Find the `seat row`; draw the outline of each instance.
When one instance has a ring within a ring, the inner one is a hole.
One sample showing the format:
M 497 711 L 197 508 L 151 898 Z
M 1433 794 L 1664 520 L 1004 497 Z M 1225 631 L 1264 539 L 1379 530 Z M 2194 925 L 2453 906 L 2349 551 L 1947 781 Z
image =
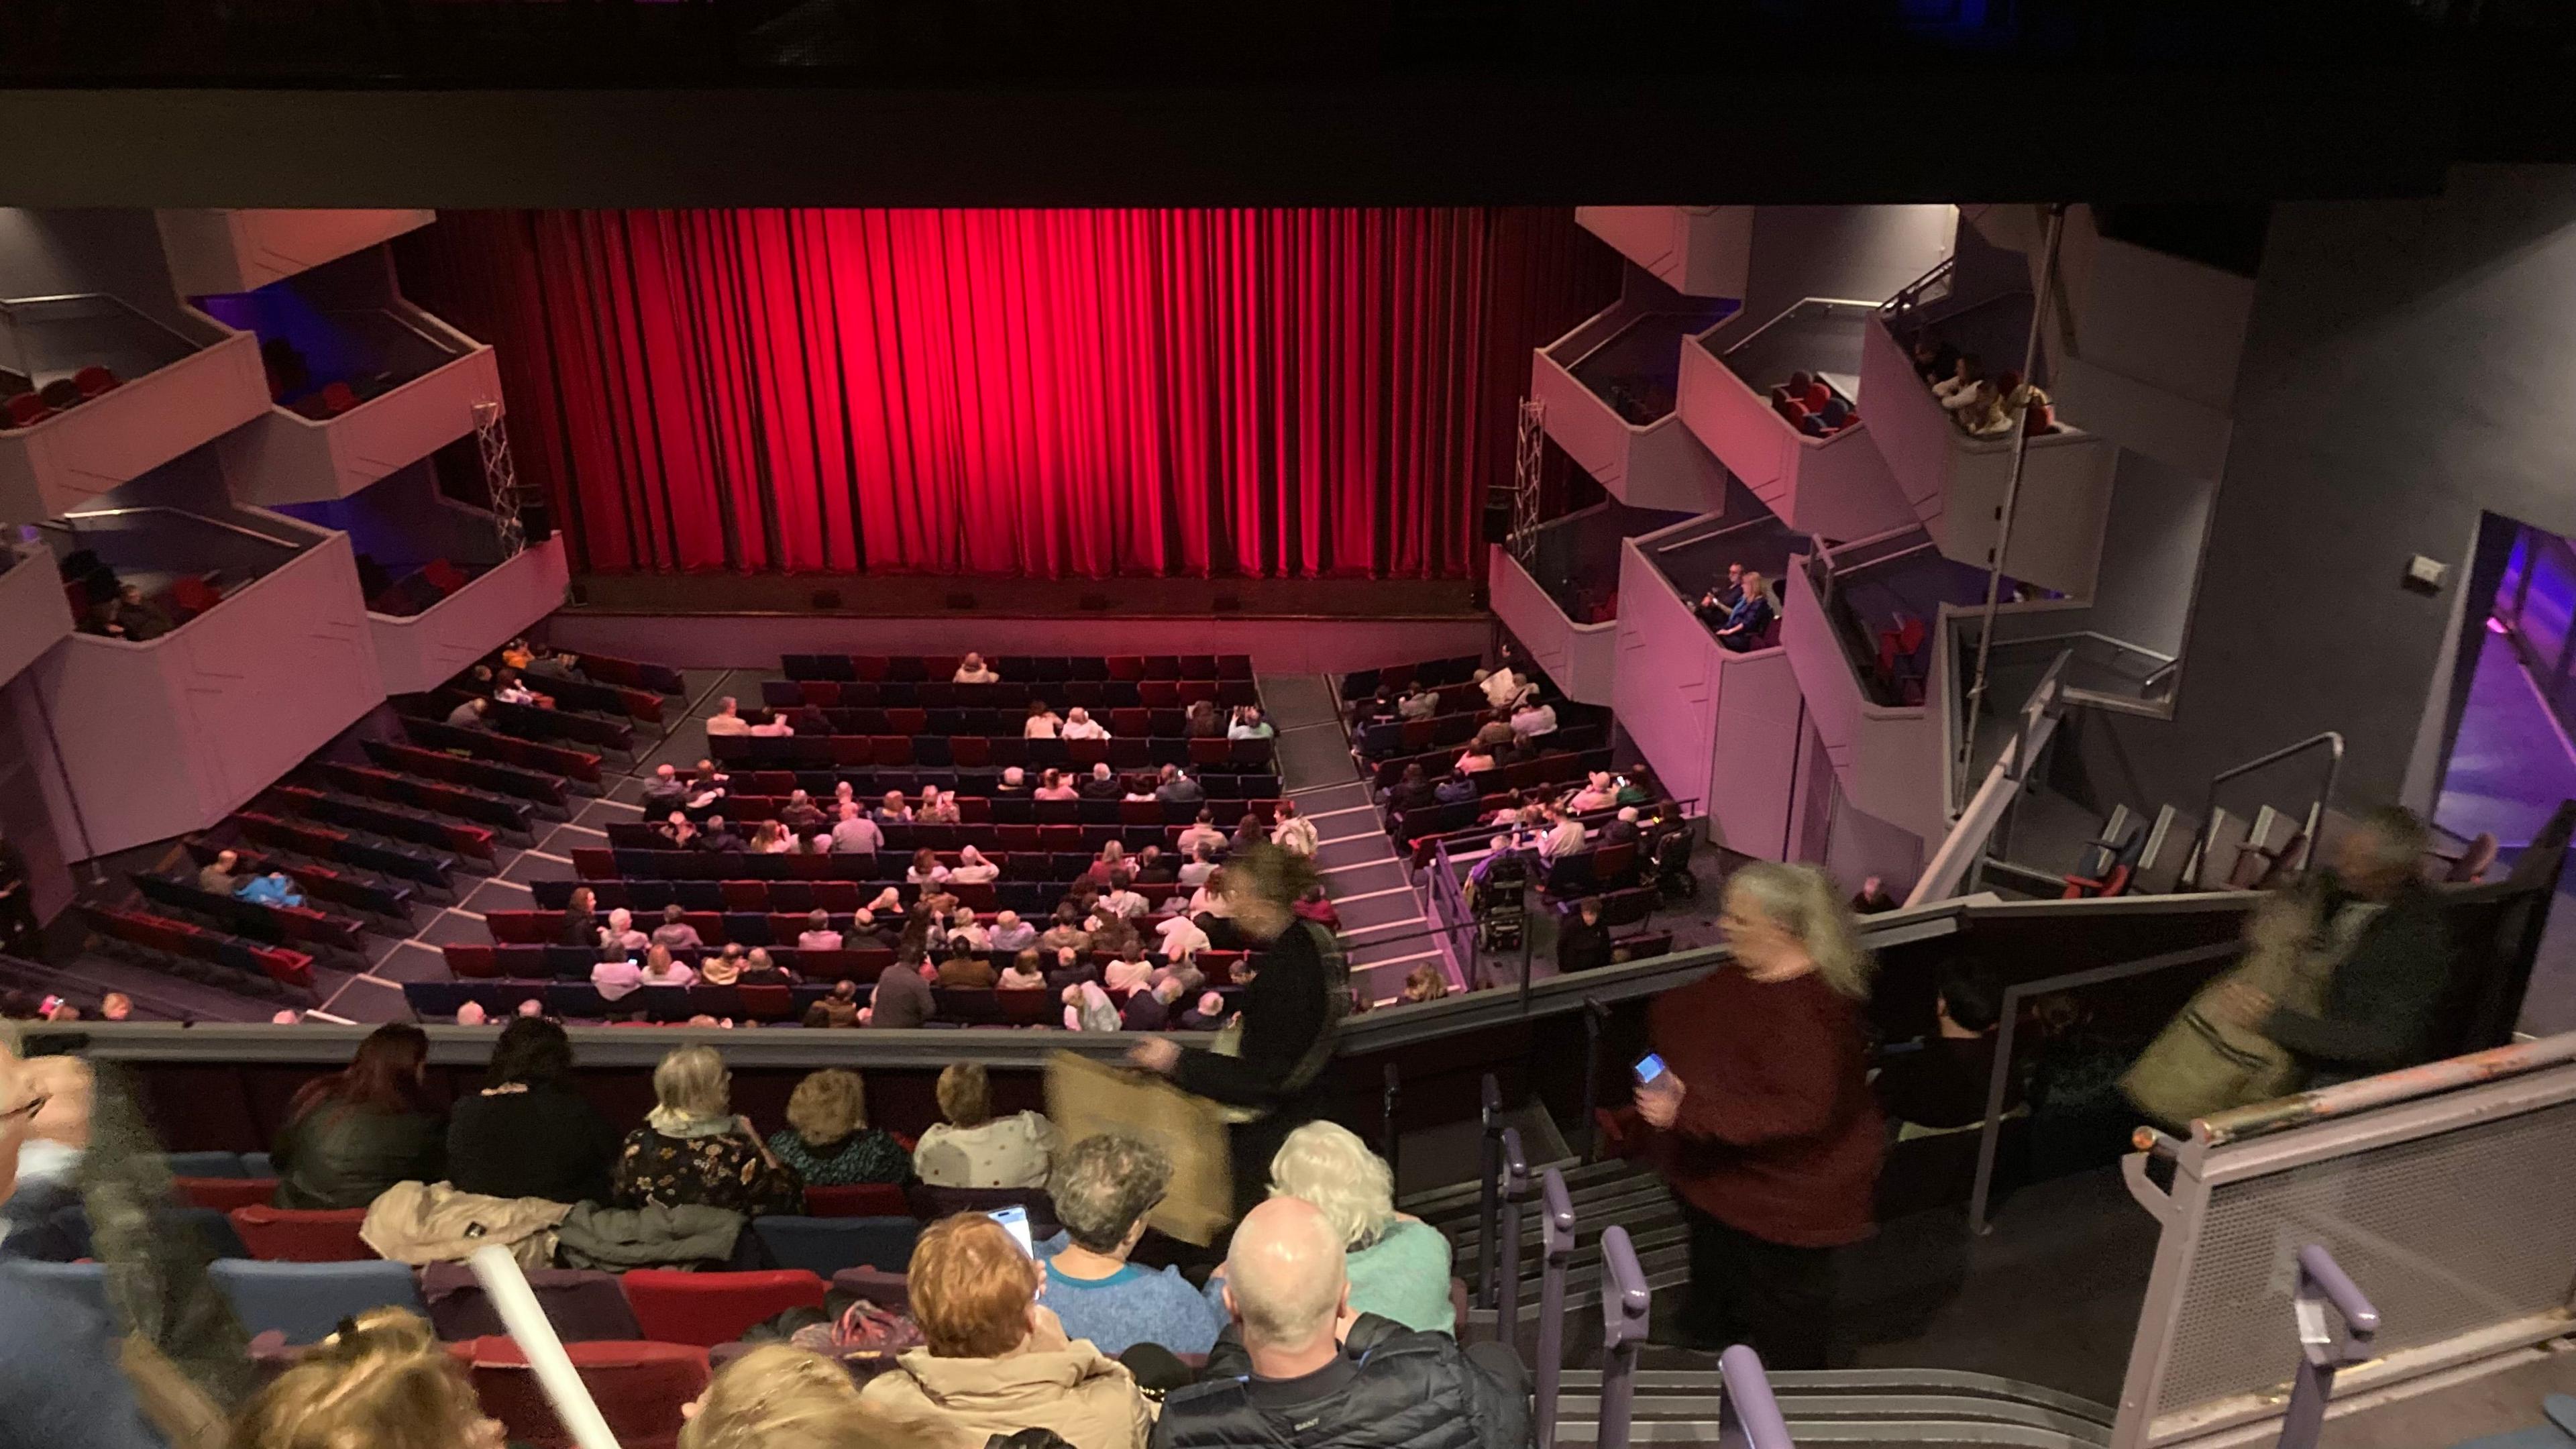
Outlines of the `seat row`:
M 227 818 L 243 838 L 275 849 L 289 851 L 322 861 L 347 865 L 442 889 L 449 889 L 456 860 L 445 852 L 378 838 L 266 810 L 244 809 Z M 273 809 L 295 809 L 299 802 L 272 789 Z
M 613 1017 L 651 1024 L 684 1024 L 698 1016 L 774 1025 L 801 1021 L 807 1010 L 830 993 L 829 984 L 642 987 L 612 1004 L 587 980 L 504 978 L 405 983 L 405 1000 L 418 1021 L 449 1021 L 470 1000 L 492 1020 L 505 1020 L 533 1000 L 546 1015 L 573 1022 L 607 1022 Z M 934 1022 L 940 1027 L 1032 1027 L 1061 1025 L 1063 1008 L 1058 992 L 1044 988 L 1005 989 L 932 987 Z M 864 985 L 856 998 L 863 1005 L 872 998 L 873 985 Z M 1210 986 L 1231 1003 L 1236 988 Z M 1124 1005 L 1125 992 L 1106 992 L 1114 1005 Z
M 1202 700 L 1229 707 L 1261 703 L 1255 681 L 1211 679 L 970 684 L 887 682 L 883 683 L 791 680 L 763 680 L 759 703 L 772 710 L 805 708 L 962 710 L 980 715 L 1003 714 L 1014 733 L 1025 718 L 1027 704 L 1034 698 L 1059 709 L 1078 706 L 1092 712 L 1130 707 L 1179 712 Z
M 1015 802 L 1030 800 L 1035 782 L 1024 767 L 1022 787 L 1017 793 L 1004 790 L 1005 770 L 994 767 L 960 768 L 870 767 L 852 770 L 816 769 L 745 769 L 729 772 L 727 788 L 731 797 L 773 797 L 781 802 L 796 789 L 804 789 L 818 802 L 829 803 L 839 784 L 848 783 L 861 802 L 872 807 L 887 790 L 913 797 L 925 788 L 957 793 L 962 811 L 979 799 L 1004 803 L 973 807 L 993 812 L 984 818 L 1022 820 Z M 1241 800 L 1272 800 L 1281 797 L 1279 776 L 1265 772 L 1218 769 L 1195 773 L 1210 803 Z M 1129 778 L 1143 779 L 1142 771 Z
M 183 921 L 131 908 L 85 903 L 81 908 L 83 922 L 102 938 L 152 956 L 199 964 L 309 990 L 314 983 L 311 955 L 278 945 L 249 940 Z
M 485 794 L 561 808 L 567 804 L 564 778 L 548 772 L 467 757 L 397 741 L 371 738 L 359 742 L 368 759 L 380 768 L 455 785 Z
M 416 745 L 438 750 L 460 752 L 472 758 L 544 773 L 595 786 L 601 783 L 601 756 L 596 752 L 514 735 L 445 724 L 443 715 L 430 717 L 425 705 L 394 703 L 406 737 Z
M 1438 846 L 1445 843 L 1455 852 L 1482 848 L 1507 828 L 1499 823 L 1481 823 L 1486 816 L 1508 804 L 1509 796 L 1495 794 L 1470 803 L 1388 811 L 1389 833 L 1408 852 L 1417 869 L 1429 865 Z M 1663 798 L 1639 807 L 1642 819 L 1678 818 L 1681 813 L 1678 803 Z M 1621 807 L 1615 806 L 1570 815 L 1592 832 L 1616 816 Z
M 784 714 L 801 733 L 981 736 L 988 738 L 1023 738 L 1027 714 L 1024 702 L 1015 701 L 1003 706 L 859 706 L 772 699 L 766 702 L 766 718 Z M 1083 706 L 1117 738 L 1179 738 L 1188 736 L 1187 710 L 1178 706 Z M 827 728 L 807 728 L 817 714 Z M 808 684 L 801 687 L 808 690 L 832 688 Z
M 690 913 L 784 915 L 805 915 L 816 909 L 846 915 L 891 888 L 907 898 L 918 896 L 918 888 L 882 881 L 841 881 L 671 880 L 615 876 L 533 882 L 535 903 L 542 909 L 565 909 L 571 891 L 580 885 L 592 889 L 599 910 L 624 907 L 640 914 L 658 913 L 674 903 Z M 1043 922 L 1069 888 L 1063 881 L 1003 881 L 987 885 L 947 887 L 966 908 L 982 913 L 1008 909 L 1033 922 Z
M 0 402 L 0 430 L 34 426 L 84 402 L 96 398 L 120 385 L 121 379 L 105 366 L 89 365 L 37 388 L 22 374 L 0 370 L 0 377 L 6 377 L 5 402 Z
M 789 769 L 912 765 L 1003 768 L 1088 767 L 1103 762 L 1115 769 L 1143 769 L 1172 763 L 1206 770 L 1271 771 L 1275 754 L 1273 739 L 1134 737 L 1065 740 L 1007 736 L 883 735 L 833 734 L 774 737 L 717 735 L 709 741 L 711 757 L 720 764 Z
M 575 678 L 556 673 L 526 675 L 527 685 L 536 693 L 552 698 L 558 706 L 605 715 L 620 715 L 649 723 L 662 723 L 665 697 L 659 690 L 613 684 L 589 678 Z
M 473 786 L 411 776 L 401 771 L 337 761 L 323 761 L 314 766 L 318 775 L 340 791 L 459 818 L 486 826 L 529 834 L 535 822 L 535 804 L 524 799 L 488 792 Z
M 130 878 L 144 898 L 158 905 L 207 918 L 236 935 L 271 944 L 295 943 L 304 946 L 334 947 L 363 954 L 365 924 L 353 918 L 326 913 L 311 907 L 262 903 L 201 888 L 193 877 L 134 871 Z
M 1250 655 L 1038 656 L 987 655 L 984 662 L 1008 684 L 1046 682 L 1175 680 L 1188 679 L 1251 680 L 1254 676 Z M 949 682 L 962 662 L 963 655 L 914 656 L 817 654 L 782 654 L 782 668 L 790 680 L 885 682 Z
M 281 781 L 260 797 L 260 804 L 331 825 L 360 830 L 486 863 L 496 860 L 496 846 L 492 828 L 453 820 L 407 807 Z
M 211 864 L 225 848 L 236 852 L 242 870 L 250 874 L 284 873 L 294 880 L 308 898 L 394 920 L 408 921 L 413 892 L 409 886 L 398 881 L 351 874 L 314 862 L 270 856 L 245 843 L 228 845 L 198 835 L 182 842 L 195 865 Z
M 1550 753 L 1490 770 L 1471 773 L 1468 778 L 1482 796 L 1517 791 L 1527 792 L 1582 780 L 1589 772 L 1613 768 L 1613 755 L 1600 726 L 1584 725 L 1560 730 L 1544 739 Z M 1380 788 L 1391 787 L 1402 779 L 1406 767 L 1417 763 L 1435 781 L 1453 770 L 1458 751 L 1450 749 L 1380 761 L 1373 767 L 1372 780 Z
M 1222 828 L 1233 828 L 1247 812 L 1267 824 L 1277 819 L 1277 799 L 1217 797 L 1199 801 L 1123 800 L 1033 801 L 1024 795 L 957 797 L 959 823 L 878 822 L 887 850 L 907 854 L 919 848 L 952 851 L 968 844 L 1022 850 L 1079 848 L 1063 830 L 1099 827 L 1142 829 L 1151 833 L 1143 843 L 1161 843 L 1165 831 L 1191 825 L 1204 812 Z M 770 821 L 793 800 L 788 796 L 728 794 L 713 810 L 733 823 Z M 606 827 L 612 846 L 649 849 L 661 847 L 657 822 L 614 822 Z M 1059 831 L 1043 840 L 1028 831 Z M 862 796 L 862 808 L 873 808 L 874 798 Z M 829 795 L 820 801 L 828 816 Z
M 686 684 L 680 669 L 671 666 L 591 653 L 579 653 L 577 659 L 576 670 L 592 679 L 612 686 L 670 696 L 680 696 L 686 694 Z
M 1437 688 L 1469 682 L 1482 663 L 1481 656 L 1469 655 L 1355 671 L 1343 675 L 1337 682 L 1339 697 L 1347 702 L 1362 699 L 1373 694 L 1381 683 L 1400 685 L 1425 685 Z
M 650 850 L 610 846 L 573 848 L 574 871 L 580 880 L 652 879 L 680 882 L 729 880 L 882 883 L 902 862 L 876 855 L 844 853 L 826 855 L 774 854 L 746 851 Z M 1183 827 L 913 827 L 917 833 L 923 830 L 991 830 L 996 838 L 989 849 L 1014 857 L 1008 861 L 995 860 L 1005 873 L 999 884 L 1070 880 L 1081 872 L 1103 846 L 1114 841 L 1140 850 L 1149 845 L 1172 849 Z M 997 843 L 1002 831 L 1036 830 L 1040 835 L 1036 849 L 1013 849 Z M 1080 862 L 1070 874 L 1061 873 L 1067 857 Z M 1045 856 L 1042 874 L 1037 859 Z
M 634 741 L 632 726 L 627 721 L 568 709 L 510 703 L 490 698 L 488 694 L 449 685 L 428 695 L 428 712 L 443 720 L 468 699 L 483 698 L 486 702 L 485 722 L 495 731 L 540 741 L 569 740 L 603 749 L 632 753 Z

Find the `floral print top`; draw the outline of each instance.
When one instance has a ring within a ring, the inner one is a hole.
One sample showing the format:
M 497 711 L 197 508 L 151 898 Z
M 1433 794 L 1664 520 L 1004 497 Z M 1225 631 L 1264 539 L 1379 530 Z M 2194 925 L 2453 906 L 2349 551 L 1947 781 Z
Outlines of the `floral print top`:
M 675 1139 L 647 1127 L 628 1134 L 611 1172 L 612 1207 L 701 1205 L 742 1212 L 748 1216 L 801 1211 L 803 1186 L 793 1167 L 770 1167 L 755 1143 L 734 1133 Z
M 860 1129 L 846 1137 L 818 1147 L 807 1144 L 794 1129 L 782 1129 L 769 1139 L 771 1150 L 809 1186 L 840 1186 L 866 1184 L 907 1184 L 913 1177 L 911 1155 L 890 1133 L 876 1129 Z

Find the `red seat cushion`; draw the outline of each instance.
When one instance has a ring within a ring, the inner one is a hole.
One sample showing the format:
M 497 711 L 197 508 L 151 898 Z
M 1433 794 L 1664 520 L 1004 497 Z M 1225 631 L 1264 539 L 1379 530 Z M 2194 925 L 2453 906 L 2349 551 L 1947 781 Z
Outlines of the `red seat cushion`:
M 909 1213 L 908 1201 L 902 1187 L 892 1184 L 858 1184 L 852 1185 L 808 1187 L 805 1191 L 806 1214 L 817 1217 L 901 1216 Z M 1039 992 L 1040 996 L 1052 998 L 1049 993 Z
M 644 1334 L 655 1341 L 709 1346 L 736 1340 L 751 1327 L 789 1308 L 823 1307 L 827 1285 L 818 1275 L 802 1270 L 737 1273 L 699 1273 L 663 1270 L 635 1270 L 623 1275 L 622 1284 Z
M 234 1208 L 227 1214 L 237 1235 L 254 1258 L 271 1261 L 318 1262 L 374 1260 L 378 1255 L 359 1237 L 366 1209 L 312 1211 L 281 1209 L 258 1204 Z
M 683 1420 L 682 1407 L 702 1394 L 711 1375 L 704 1347 L 662 1342 L 584 1341 L 563 1345 L 621 1449 L 673 1449 Z M 484 1412 L 502 1423 L 510 1440 L 551 1449 L 571 1449 L 575 1441 L 556 1416 L 518 1345 L 507 1337 L 485 1337 L 449 1345 L 449 1353 L 470 1365 L 471 1378 Z
M 229 1213 L 235 1208 L 267 1205 L 276 1192 L 277 1182 L 275 1178 L 212 1178 L 178 1177 L 173 1180 L 174 1190 L 193 1206 Z

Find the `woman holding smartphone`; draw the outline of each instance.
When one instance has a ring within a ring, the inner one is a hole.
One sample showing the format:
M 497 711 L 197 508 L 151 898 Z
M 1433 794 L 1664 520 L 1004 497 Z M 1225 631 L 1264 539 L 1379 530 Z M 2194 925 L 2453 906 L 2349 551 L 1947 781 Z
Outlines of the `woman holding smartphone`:
M 1690 1281 L 1681 1324 L 1690 1346 L 1712 1351 L 1747 1342 L 1775 1369 L 1825 1368 L 1834 1288 L 1832 1249 L 1868 1236 L 1885 1129 L 1868 1084 L 1860 1015 L 1872 969 L 1837 890 L 1815 867 L 1754 862 L 1729 879 L 1720 926 L 1734 959 L 1704 979 L 1658 996 L 1648 1011 L 1650 1055 L 1639 1063 L 1634 1103 L 1604 1121 L 1619 1152 L 1653 1161 L 1668 1180 L 1689 1231 Z

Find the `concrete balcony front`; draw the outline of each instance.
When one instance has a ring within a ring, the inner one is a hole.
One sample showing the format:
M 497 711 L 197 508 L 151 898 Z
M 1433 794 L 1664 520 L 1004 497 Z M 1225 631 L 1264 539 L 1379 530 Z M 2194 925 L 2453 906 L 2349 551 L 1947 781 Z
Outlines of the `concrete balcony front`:
M 514 637 L 518 637 L 563 604 L 569 576 L 561 536 L 553 536 L 471 579 L 461 588 L 416 615 L 400 616 L 370 611 L 367 616 L 385 689 L 389 695 L 433 690 Z
M 1755 208 L 1740 206 L 1636 206 L 1628 207 L 1577 207 L 1576 222 L 1680 294 L 1698 297 L 1743 298 L 1746 294 L 1752 252 Z
M 54 816 L 82 821 L 92 853 L 104 854 L 206 828 L 237 808 L 384 699 L 348 539 L 248 509 L 220 518 L 147 507 L 86 519 L 81 537 L 128 579 L 156 564 L 159 572 L 180 573 L 223 551 L 260 554 L 267 562 L 219 602 L 164 634 L 141 642 L 77 632 L 29 670 L 52 722 L 60 773 L 38 772 L 51 795 L 67 780 L 72 798 Z
M 6 539 L 0 544 L 0 597 L 0 684 L 5 684 L 74 630 L 69 603 L 50 554 L 40 547 L 17 551 Z
M 310 502 L 347 496 L 473 432 L 475 404 L 501 398 L 495 353 L 415 307 L 399 303 L 378 312 L 341 319 L 382 335 L 378 355 L 408 377 L 336 414 L 317 406 L 304 411 L 279 405 L 222 439 L 218 450 L 235 497 L 259 504 Z
M 1859 407 L 1862 340 L 1876 304 L 1810 297 L 1728 346 L 1712 333 L 1694 339 L 1682 352 L 1678 412 L 1685 426 L 1727 469 L 1782 520 L 1798 531 L 1840 540 L 1870 536 L 1914 521 L 1911 509 L 1875 447 L 1866 439 L 1867 419 Z M 1802 371 L 1830 391 L 1835 425 L 1793 423 L 1770 393 Z
M 31 520 L 66 514 L 261 415 L 269 404 L 255 339 L 190 309 L 177 314 L 183 326 L 152 319 L 111 295 L 80 294 L 0 301 L 0 390 L 35 398 L 0 418 L 17 424 L 0 428 L 0 518 Z
M 410 209 L 173 209 L 154 213 L 173 283 L 181 296 L 239 293 L 256 289 L 384 242 L 434 221 L 434 211 Z
M 1633 293 L 1533 355 L 1531 393 L 1543 406 L 1547 434 L 1614 497 L 1631 506 L 1694 514 L 1716 511 L 1723 503 L 1725 471 L 1681 423 L 1674 406 L 1680 356 L 1688 337 L 1722 321 L 1732 307 L 1670 296 L 1641 298 Z
M 1827 609 L 1810 578 L 1809 559 L 1793 559 L 1782 583 L 1782 641 L 1811 721 L 1844 794 L 1855 808 L 1915 835 L 1928 855 L 1947 834 L 1946 704 L 1888 705 L 1872 695 L 1838 614 Z M 1949 688 L 1947 650 L 1930 650 L 1925 700 L 1947 701 Z M 1928 622 L 1937 629 L 1946 622 L 1938 614 Z
M 1866 329 L 1860 386 L 1871 401 L 1867 431 L 1913 511 L 1944 556 L 1977 567 L 1992 567 L 2016 445 L 2012 437 L 1976 438 L 1963 433 L 1917 373 L 1904 347 L 1881 320 Z M 2054 432 L 2028 438 L 2012 536 L 2001 570 L 2012 579 L 2078 598 L 2091 598 L 2097 581 L 2118 449 L 2110 440 L 2076 428 L 2061 417 Z
M 1489 544 L 1488 585 L 1490 608 L 1528 651 L 1532 660 L 1570 699 L 1589 704 L 1612 705 L 1616 655 L 1616 619 L 1594 623 L 1576 623 L 1508 548 Z

